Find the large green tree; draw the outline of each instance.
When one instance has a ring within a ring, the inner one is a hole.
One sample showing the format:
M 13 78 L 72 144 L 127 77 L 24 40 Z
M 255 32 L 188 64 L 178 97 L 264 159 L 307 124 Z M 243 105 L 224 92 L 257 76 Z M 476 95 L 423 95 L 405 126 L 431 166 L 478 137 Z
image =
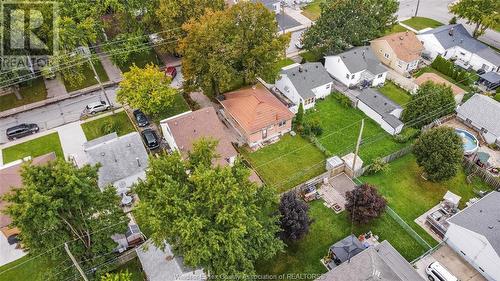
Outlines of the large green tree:
M 241 2 L 223 11 L 209 11 L 197 21 L 192 20 L 182 27 L 187 33 L 186 37 L 179 42 L 179 51 L 183 55 L 182 64 L 186 90 L 202 88 L 207 95 L 217 95 L 234 87 L 236 81 L 241 81 L 245 84 L 254 82 L 257 76 L 271 73 L 277 61 L 283 57 L 289 36 L 277 36 L 277 25 L 274 14 L 260 3 Z
M 449 7 L 450 11 L 457 16 L 466 20 L 468 24 L 476 25 L 473 32 L 473 37 L 477 38 L 483 34 L 489 28 L 494 28 L 500 25 L 500 1 L 496 0 L 460 0 L 454 4 Z
M 463 143 L 461 137 L 457 134 L 453 128 L 445 127 L 439 127 L 430 130 L 422 134 L 413 145 L 413 152 L 416 157 L 417 162 L 423 169 L 428 179 L 432 181 L 440 181 L 452 178 L 456 173 L 460 165 L 463 155 Z
M 172 104 L 174 98 L 178 91 L 170 86 L 171 79 L 165 76 L 166 75 L 155 66 L 150 64 L 144 68 L 140 68 L 134 65 L 130 69 L 130 71 L 123 73 L 123 80 L 119 83 L 120 87 L 117 93 L 117 100 L 122 103 L 128 103 L 131 107 L 140 109 L 146 113 L 156 116 L 165 110 L 169 106 Z
M 239 160 L 232 166 L 212 166 L 212 160 L 217 156 L 214 152 L 218 142 L 201 138 L 194 146 L 187 160 L 182 160 L 180 154 L 166 155 L 151 159 L 145 180 L 137 184 L 136 190 L 141 199 L 136 211 L 143 226 L 152 231 L 151 237 L 156 245 L 162 247 L 165 240 L 173 246 L 176 255 L 181 255 L 188 266 L 204 268 L 206 272 L 212 276 L 253 274 L 255 261 L 269 258 L 282 249 L 283 244 L 277 237 L 279 230 L 277 216 L 273 215 L 277 207 L 277 196 L 271 188 L 257 185 L 249 180 L 250 171 Z
M 9 202 L 6 212 L 12 219 L 12 226 L 20 229 L 20 238 L 24 247 L 28 249 L 32 255 L 43 254 L 58 262 L 53 262 L 54 266 L 59 265 L 61 260 L 68 260 L 68 256 L 61 245 L 66 242 L 77 260 L 85 269 L 107 260 L 99 257 L 112 251 L 117 245 L 111 238 L 113 234 L 126 232 L 126 218 L 119 206 L 120 201 L 114 188 L 108 188 L 101 192 L 97 184 L 98 167 L 87 165 L 79 169 L 71 163 L 60 159 L 41 166 L 29 165 L 23 166 L 22 172 L 23 188 L 17 189 L 13 193 L 6 195 L 4 199 Z M 62 269 L 46 268 L 46 272 L 51 271 L 59 276 L 58 280 L 65 279 L 60 277 L 75 273 L 74 269 L 63 272 L 53 272 Z M 66 262 L 62 265 L 69 266 L 72 262 Z
M 364 45 L 369 41 L 382 35 L 389 26 L 393 25 L 396 19 L 395 14 L 398 9 L 398 0 L 333 0 L 331 1 L 324 1 L 320 3 L 321 11 L 321 15 L 312 27 L 307 30 L 304 35 L 303 42 L 305 48 L 314 52 L 328 54 L 340 52 L 350 47 Z
M 402 119 L 406 124 L 406 126 L 410 126 L 416 128 L 420 128 L 443 116 L 447 115 L 453 112 L 456 104 L 453 93 L 450 87 L 443 84 L 437 84 L 430 81 L 421 85 L 415 94 L 411 98 L 402 114 Z

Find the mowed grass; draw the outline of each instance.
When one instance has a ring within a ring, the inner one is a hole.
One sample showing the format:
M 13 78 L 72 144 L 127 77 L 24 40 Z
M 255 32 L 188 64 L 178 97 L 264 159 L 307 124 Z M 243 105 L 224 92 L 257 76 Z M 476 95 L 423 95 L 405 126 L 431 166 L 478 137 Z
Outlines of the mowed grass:
M 295 63 L 292 59 L 288 58 L 286 58 L 277 62 L 273 69 L 272 73 L 269 74 L 264 77 L 262 77 L 265 81 L 272 84 L 273 83 L 274 83 L 278 75 L 281 70 L 281 68 Z
M 448 190 L 462 197 L 461 202 L 461 207 L 464 207 L 466 202 L 471 198 L 476 196 L 473 190 L 490 190 L 491 188 L 482 181 L 477 180 L 470 184 L 466 183 L 466 175 L 461 167 L 455 177 L 447 181 L 436 183 L 424 180 L 421 176 L 422 172 L 413 155 L 409 154 L 390 163 L 388 171 L 370 176 L 364 176 L 360 178 L 361 181 L 367 183 L 377 186 L 379 191 L 387 200 L 389 205 L 419 234 L 430 243 L 436 244 L 433 238 L 428 235 L 414 220 L 439 203 L 446 192 Z
M 404 27 L 398 24 L 395 24 L 393 25 L 385 31 L 384 35 L 387 35 L 395 33 L 407 31 L 408 30 Z
M 383 157 L 401 149 L 407 145 L 399 143 L 394 141 L 392 136 L 387 133 L 375 122 L 358 109 L 343 106 L 334 98 L 332 94 L 322 101 L 317 101 L 314 109 L 307 111 L 306 118 L 310 119 L 313 118 L 319 120 L 320 124 L 323 129 L 323 134 L 318 137 L 320 143 L 334 155 L 342 156 L 354 151 L 361 124 L 361 119 L 365 118 L 365 125 L 362 137 L 362 142 L 359 155 L 365 164 L 371 163 L 376 157 Z
M 443 25 L 442 23 L 432 19 L 423 17 L 413 17 L 409 19 L 402 22 L 402 23 L 407 25 L 413 28 L 418 31 L 427 28 L 433 28 L 438 27 Z
M 169 106 L 164 108 L 163 112 L 161 112 L 158 116 L 154 116 L 154 121 L 158 122 L 162 120 L 179 114 L 187 111 L 190 110 L 189 106 L 180 92 L 174 96 L 173 103 Z
M 411 97 L 411 95 L 406 91 L 392 82 L 390 81 L 386 81 L 383 87 L 379 88 L 379 92 L 396 103 L 404 107 L 410 101 Z
M 269 145 L 254 152 L 250 152 L 249 149 L 242 149 L 242 156 L 249 161 L 254 169 L 256 169 L 267 185 L 275 188 L 279 192 L 283 192 L 324 172 L 325 172 L 325 161 L 326 157 L 323 153 L 307 140 L 298 135 L 293 137 L 287 134 L 276 143 Z
M 47 257 L 43 256 L 36 258 L 28 254 L 28 255 L 0 267 L 0 281 L 24 281 L 28 280 L 33 281 L 43 281 L 47 280 L 46 269 L 53 265 Z
M 54 151 L 57 157 L 64 157 L 58 133 L 56 132 L 41 137 L 12 146 L 2 149 L 3 163 L 7 163 L 30 156 L 34 158 Z
M 305 6 L 302 10 L 302 14 L 311 20 L 315 21 L 316 20 L 320 17 L 321 11 L 321 10 L 320 4 L 326 0 L 314 0 L 314 1 Z
M 42 78 L 36 78 L 38 79 L 30 80 L 28 85 L 23 86 L 19 89 L 22 99 L 20 100 L 13 94 L 4 95 L 0 96 L 0 111 L 3 111 L 14 108 L 32 103 L 43 100 L 47 98 L 47 91 L 44 82 Z
M 87 62 L 82 65 L 82 72 L 84 76 L 83 80 L 76 83 L 71 83 L 71 81 L 64 79 L 63 80 L 64 85 L 68 93 L 85 88 L 98 84 L 93 71 L 89 63 Z M 99 77 L 101 82 L 105 82 L 109 81 L 108 76 L 99 60 L 95 60 L 97 61 L 93 61 L 94 66 Z
M 81 126 L 87 139 L 88 140 L 92 140 L 102 136 L 110 133 L 115 132 L 120 136 L 127 134 L 136 130 L 134 127 L 125 111 L 122 111 L 115 114 L 84 123 Z
M 139 54 L 132 54 L 130 58 L 123 66 L 119 66 L 122 72 L 128 72 L 133 65 L 135 64 L 137 67 L 142 68 L 149 64 L 153 64 L 159 66 L 163 63 L 161 61 L 158 57 L 154 50 L 151 48 Z
M 285 248 L 285 252 L 278 254 L 270 260 L 264 260 L 258 263 L 256 267 L 258 274 L 270 274 L 274 275 L 287 274 L 322 274 L 326 272 L 325 267 L 321 264 L 320 259 L 326 255 L 328 250 L 331 245 L 349 235 L 350 235 L 351 225 L 349 220 L 345 211 L 339 214 L 335 214 L 331 209 L 325 207 L 322 200 L 311 202 L 310 206 L 309 215 L 313 222 L 310 227 L 309 233 L 301 240 L 292 244 Z M 354 227 L 354 234 L 357 236 L 370 230 L 375 234 L 379 236 L 379 241 L 388 240 L 409 262 L 425 252 L 425 248 L 421 246 L 410 236 L 388 215 L 384 214 L 382 217 L 367 225 Z M 284 280 L 293 280 L 290 276 Z

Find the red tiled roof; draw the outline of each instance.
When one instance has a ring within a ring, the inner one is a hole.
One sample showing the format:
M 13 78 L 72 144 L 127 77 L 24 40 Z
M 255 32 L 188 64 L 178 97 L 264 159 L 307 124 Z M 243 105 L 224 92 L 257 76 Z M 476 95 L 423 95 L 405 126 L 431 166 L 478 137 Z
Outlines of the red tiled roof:
M 293 118 L 294 114 L 263 86 L 259 83 L 257 86 L 244 88 L 236 91 L 224 94 L 225 98 L 221 103 L 224 107 L 246 132 L 250 134 L 275 123 L 282 120 L 288 120 Z

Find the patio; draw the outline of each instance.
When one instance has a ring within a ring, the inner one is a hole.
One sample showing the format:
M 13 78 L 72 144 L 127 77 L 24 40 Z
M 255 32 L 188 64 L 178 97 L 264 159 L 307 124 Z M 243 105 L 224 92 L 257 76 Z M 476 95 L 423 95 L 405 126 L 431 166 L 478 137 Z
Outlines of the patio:
M 345 210 L 345 204 L 346 202 L 345 195 L 347 191 L 351 191 L 357 186 L 344 172 L 338 175 L 329 179 L 328 184 L 323 184 L 318 191 L 321 197 L 325 201 L 324 206 L 331 209 L 337 214 Z

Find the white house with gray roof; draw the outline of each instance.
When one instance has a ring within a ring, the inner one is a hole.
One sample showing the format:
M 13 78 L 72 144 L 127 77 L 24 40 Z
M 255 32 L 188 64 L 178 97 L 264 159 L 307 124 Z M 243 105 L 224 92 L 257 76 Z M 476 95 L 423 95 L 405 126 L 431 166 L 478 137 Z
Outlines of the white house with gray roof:
M 455 64 L 465 68 L 471 68 L 475 70 L 483 69 L 487 72 L 491 71 L 496 72 L 500 72 L 500 54 L 491 48 L 471 36 L 461 23 L 452 25 L 447 25 L 435 28 L 417 35 L 419 39 L 423 44 L 425 51 L 429 53 L 430 57 L 434 59 L 438 54 L 446 59 L 455 59 Z
M 276 88 L 291 101 L 295 105 L 303 104 L 305 110 L 314 107 L 316 99 L 322 99 L 331 94 L 333 80 L 321 63 L 317 62 L 312 63 L 294 64 L 284 67 L 283 67 L 275 84 Z
M 370 47 L 365 46 L 363 47 L 356 47 L 340 54 L 325 57 L 325 67 L 328 73 L 343 84 L 349 87 L 355 86 L 359 84 L 365 84 L 365 86 L 377 86 L 383 84 L 385 81 L 388 69 L 383 65 L 373 53 Z
M 459 212 L 455 215 L 448 219 L 449 226 L 445 235 L 444 241 L 462 257 L 481 273 L 489 281 L 500 280 L 500 192 L 492 191 L 480 200 Z
M 361 93 L 356 97 L 358 98 L 357 107 L 373 120 L 379 124 L 385 131 L 392 135 L 400 133 L 404 125 L 400 118 L 403 108 L 377 91 L 370 88 L 362 89 Z
M 487 96 L 479 94 L 476 94 L 456 109 L 457 117 L 465 123 L 479 131 L 486 142 L 490 144 L 496 143 L 496 144 L 500 145 L 500 103 L 493 99 Z

